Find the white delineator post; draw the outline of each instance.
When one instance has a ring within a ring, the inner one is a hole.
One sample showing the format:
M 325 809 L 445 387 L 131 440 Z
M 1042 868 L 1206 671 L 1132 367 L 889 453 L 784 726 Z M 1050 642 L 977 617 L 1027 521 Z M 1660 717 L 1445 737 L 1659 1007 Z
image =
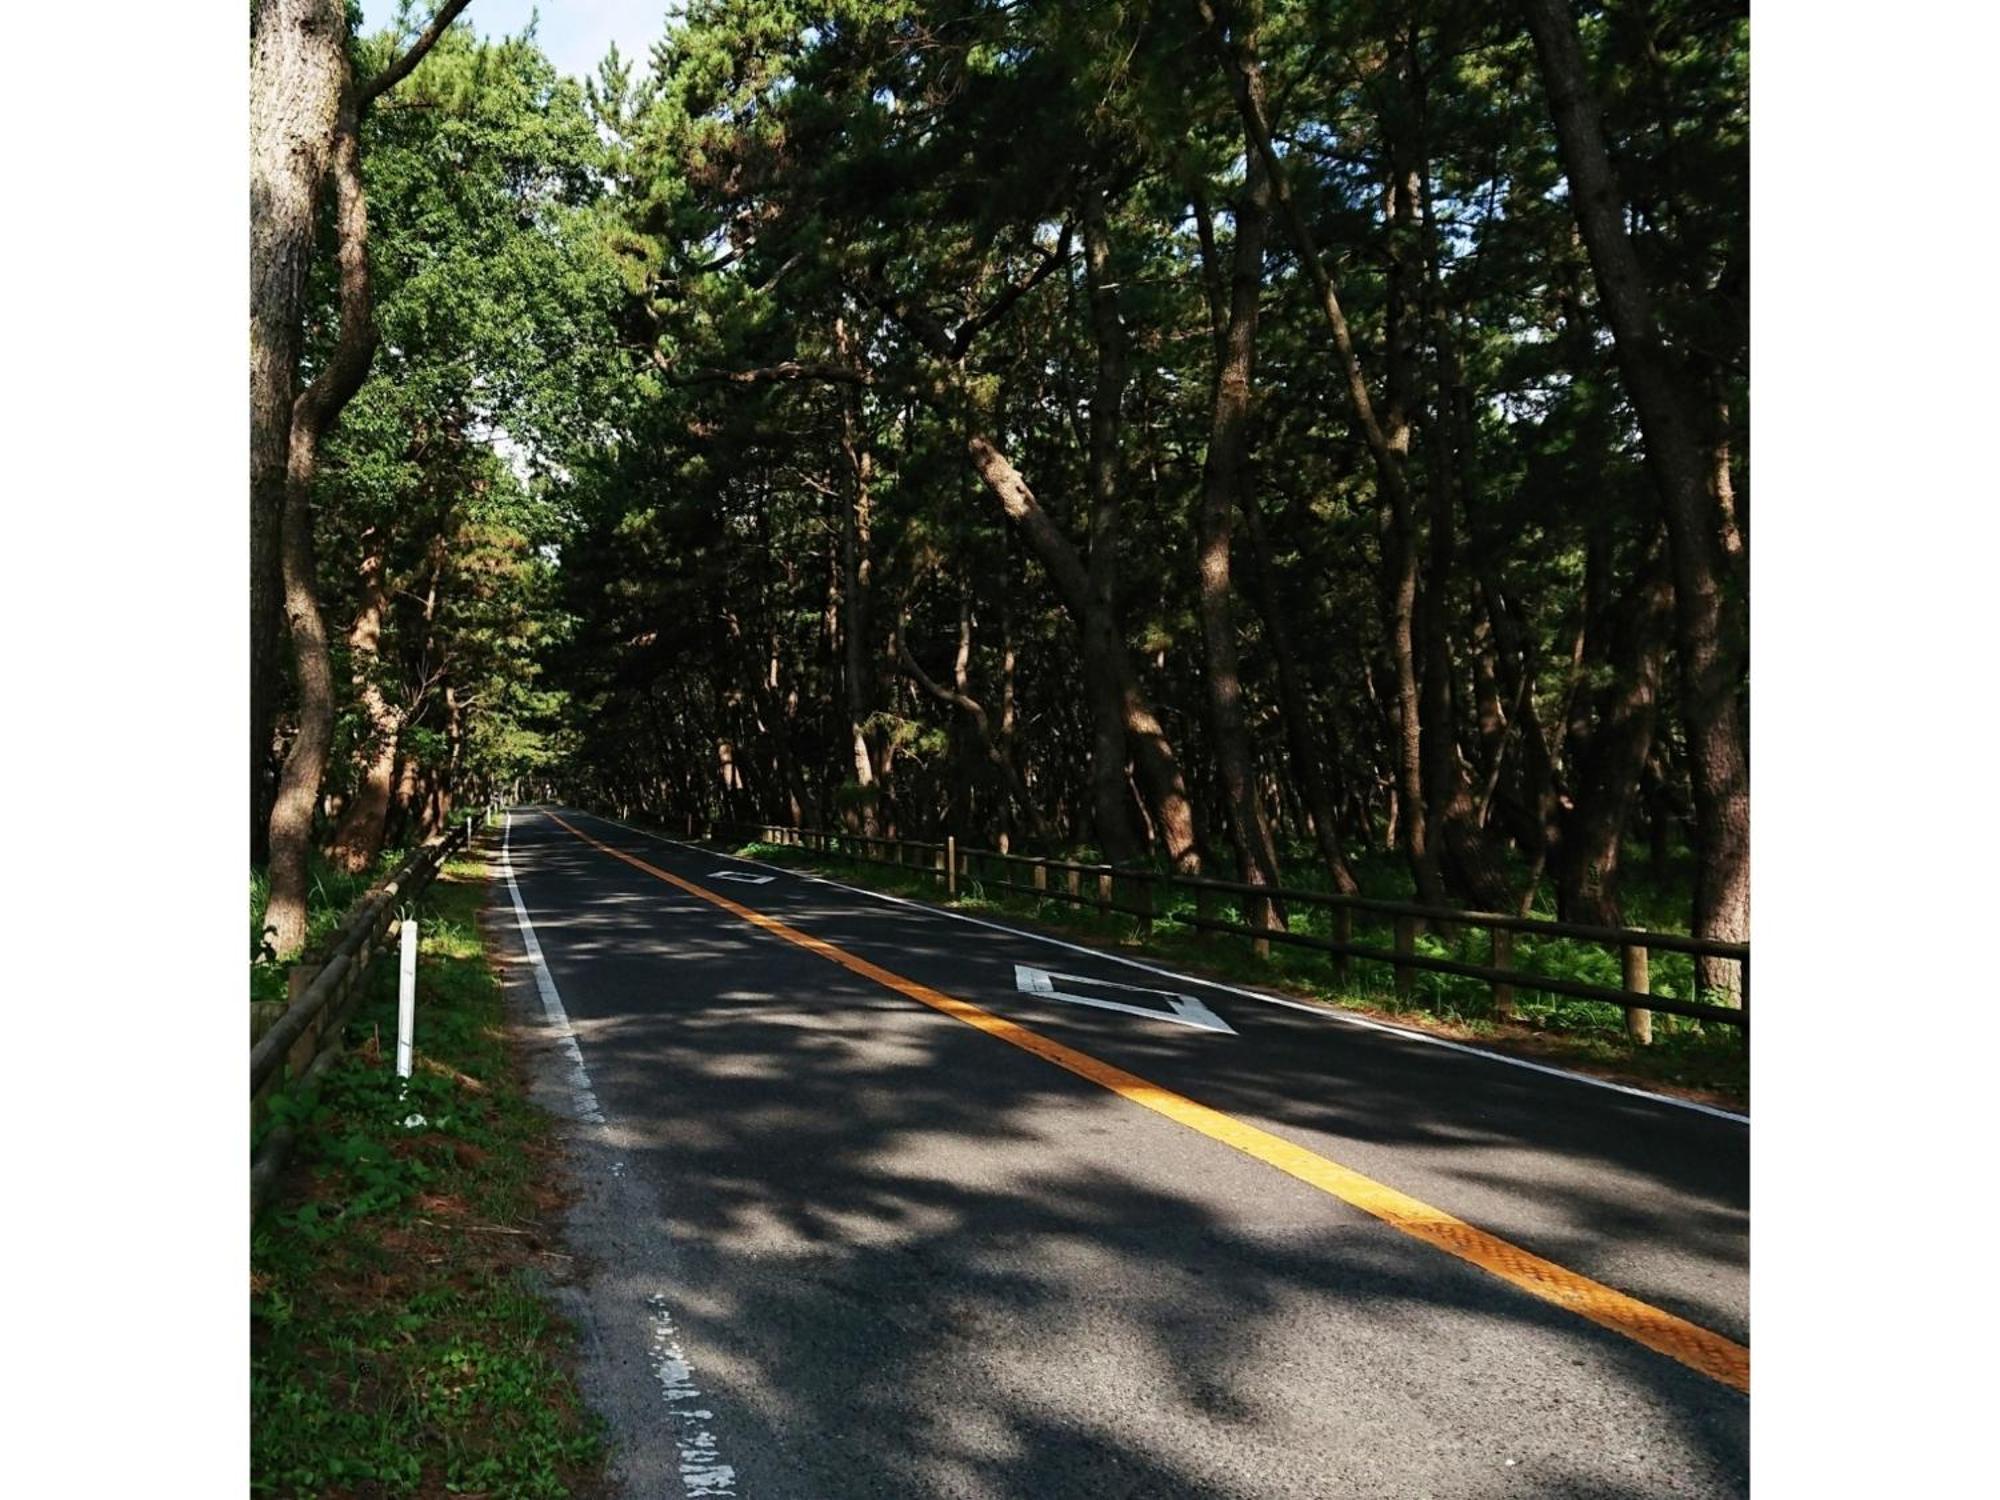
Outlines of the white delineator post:
M 418 940 L 418 925 L 413 917 L 406 917 L 401 921 L 398 1025 L 396 1059 L 396 1075 L 407 1080 L 412 1074 Z

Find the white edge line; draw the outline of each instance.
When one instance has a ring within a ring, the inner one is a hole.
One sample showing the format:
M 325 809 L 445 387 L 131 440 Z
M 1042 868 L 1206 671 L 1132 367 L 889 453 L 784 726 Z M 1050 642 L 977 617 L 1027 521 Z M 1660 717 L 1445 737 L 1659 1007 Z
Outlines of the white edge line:
M 1344 1011 L 1333 1007 L 1259 992 L 1221 981 L 1186 975 L 1143 961 L 906 898 L 735 855 L 723 854 L 725 858 L 792 875 L 799 879 L 1106 960 L 1179 982 L 1204 986 L 1239 997 L 1302 1012 L 1497 1063 L 1748 1126 L 1751 1117 L 1733 1111 L 1535 1062 Z M 719 853 L 594 813 L 585 814 L 664 844 L 713 856 Z
M 577 1040 L 547 964 L 515 878 L 511 857 L 511 830 L 512 814 L 510 809 L 503 824 L 502 867 L 528 960 L 533 972 L 546 1019 L 570 1068 L 569 1086 L 576 1115 L 586 1123 L 603 1126 L 606 1122 L 593 1088 Z
M 735 1469 L 721 1461 L 717 1439 L 702 1423 L 712 1416 L 680 1344 L 666 1298 L 657 1293 L 646 1299 L 653 1323 L 649 1352 L 653 1374 L 672 1420 L 680 1474 L 687 1496 L 724 1500 L 735 1495 Z M 502 868 L 545 1013 L 571 1068 L 570 1084 L 578 1117 L 601 1128 L 607 1123 L 596 1099 L 581 1052 L 522 898 L 511 861 L 511 808 L 503 823 Z M 613 1163 L 613 1176 L 623 1176 L 619 1163 Z

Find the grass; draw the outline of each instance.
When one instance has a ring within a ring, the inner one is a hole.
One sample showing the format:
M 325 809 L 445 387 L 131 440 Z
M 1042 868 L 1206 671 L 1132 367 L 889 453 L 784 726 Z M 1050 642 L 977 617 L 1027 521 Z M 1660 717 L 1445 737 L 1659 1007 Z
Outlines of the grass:
M 253 1493 L 274 1496 L 558 1497 L 599 1492 L 604 1455 L 600 1430 L 577 1392 L 571 1366 L 576 1334 L 544 1301 L 549 1284 L 568 1278 L 570 1261 L 557 1250 L 557 1148 L 549 1119 L 533 1106 L 505 1033 L 501 990 L 476 927 L 486 876 L 477 860 L 450 863 L 422 901 L 417 1071 L 402 1094 L 392 1073 L 396 981 L 392 956 L 379 959 L 348 1036 L 350 1051 L 325 1075 L 314 1099 L 276 1101 L 301 1123 L 299 1146 L 271 1207 L 254 1226 L 251 1253 Z M 411 1130 L 402 1123 L 414 1110 L 428 1123 Z
M 1655 1013 L 1651 1046 L 1638 1046 L 1626 1036 L 1621 1007 L 1521 988 L 1513 1021 L 1495 1015 L 1490 988 L 1481 980 L 1418 971 L 1410 998 L 1397 996 L 1389 964 L 1356 959 L 1347 983 L 1339 981 L 1330 955 L 1275 943 L 1269 958 L 1256 958 L 1247 940 L 1202 931 L 1164 919 L 1194 912 L 1194 893 L 1178 890 L 1160 904 L 1150 936 L 1131 918 L 997 887 L 976 876 L 960 877 L 958 900 L 948 902 L 937 878 L 784 845 L 756 842 L 734 846 L 744 855 L 779 864 L 833 869 L 851 882 L 969 911 L 987 911 L 1103 946 L 1135 949 L 1207 977 L 1256 985 L 1610 1078 L 1729 1105 L 1748 1104 L 1748 1045 L 1735 1027 Z M 1617 987 L 1621 981 L 1619 954 L 1594 943 L 1516 935 L 1511 966 L 1547 975 Z M 1427 931 L 1417 937 L 1418 952 L 1480 964 L 1491 962 L 1486 930 L 1460 925 L 1447 939 Z M 1666 998 L 1695 995 L 1693 960 L 1684 954 L 1652 954 L 1652 991 Z M 1389 949 L 1394 937 L 1390 919 L 1355 913 L 1353 941 Z M 1332 936 L 1332 912 L 1318 906 L 1288 912 L 1290 930 Z M 1355 871 L 1367 894 L 1407 901 L 1408 893 L 1389 884 L 1390 872 L 1365 866 Z M 1663 916 L 1673 893 L 1644 888 L 1638 901 L 1627 900 L 1631 919 Z M 1309 860 L 1288 865 L 1287 883 L 1310 889 Z M 1240 910 L 1219 900 L 1211 914 L 1220 921 L 1243 921 Z M 1016 868 L 1004 877 L 1026 883 L 1026 869 Z
M 360 896 L 400 865 L 408 850 L 385 850 L 370 869 L 351 875 L 314 852 L 309 867 L 307 953 L 317 951 L 328 941 L 343 916 Z M 286 1000 L 286 971 L 288 966 L 263 958 L 263 923 L 269 894 L 267 873 L 261 868 L 252 868 L 250 883 L 250 925 L 251 997 L 253 1001 Z

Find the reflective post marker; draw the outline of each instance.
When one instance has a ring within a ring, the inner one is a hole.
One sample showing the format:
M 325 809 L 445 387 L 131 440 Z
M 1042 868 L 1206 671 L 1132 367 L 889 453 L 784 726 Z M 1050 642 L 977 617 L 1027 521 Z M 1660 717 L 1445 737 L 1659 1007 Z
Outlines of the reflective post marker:
M 418 927 L 414 917 L 406 917 L 401 921 L 398 1025 L 396 1060 L 396 1075 L 402 1079 L 410 1078 L 412 1071 L 418 937 Z

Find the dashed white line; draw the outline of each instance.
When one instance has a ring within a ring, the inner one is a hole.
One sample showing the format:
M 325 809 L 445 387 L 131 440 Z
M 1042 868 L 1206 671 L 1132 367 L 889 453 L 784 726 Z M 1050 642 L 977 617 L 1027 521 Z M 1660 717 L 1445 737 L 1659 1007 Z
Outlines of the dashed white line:
M 681 1348 L 666 1299 L 657 1294 L 647 1300 L 655 1318 L 651 1346 L 653 1371 L 668 1409 L 687 1434 L 679 1443 L 681 1478 L 688 1497 L 714 1497 L 718 1500 L 736 1496 L 734 1468 L 720 1461 L 714 1437 L 699 1424 L 713 1418 L 713 1413 L 704 1407 L 702 1393 L 694 1383 L 692 1371 Z

